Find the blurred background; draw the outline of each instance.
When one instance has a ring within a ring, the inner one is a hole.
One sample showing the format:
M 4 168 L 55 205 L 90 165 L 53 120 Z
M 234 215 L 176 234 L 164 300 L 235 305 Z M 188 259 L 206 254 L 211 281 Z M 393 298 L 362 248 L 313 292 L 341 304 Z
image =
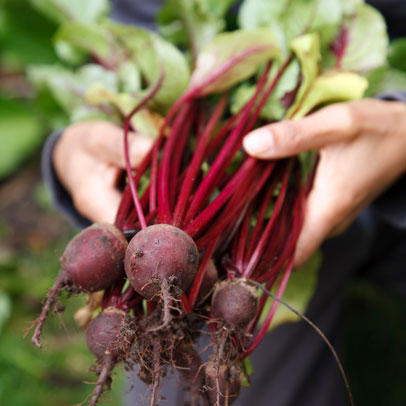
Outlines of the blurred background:
M 93 389 L 84 382 L 95 382 L 95 375 L 87 371 L 93 360 L 85 345 L 84 335 L 74 323 L 73 315 L 87 300 L 81 296 L 72 297 L 65 312 L 49 318 L 45 328 L 43 341 L 46 348 L 40 351 L 23 335 L 40 311 L 42 298 L 53 282 L 58 270 L 58 260 L 67 242 L 76 231 L 53 210 L 46 190 L 41 181 L 40 168 L 40 155 L 43 142 L 53 130 L 61 128 L 68 123 L 68 118 L 49 93 L 35 91 L 26 77 L 27 66 L 60 63 L 53 49 L 52 39 L 57 26 L 37 11 L 29 0 L 0 0 L 0 405 L 16 406 L 71 405 L 81 403 Z M 345 328 L 343 334 L 344 361 L 357 406 L 406 405 L 406 305 L 401 299 L 364 280 L 356 280 L 348 288 L 345 313 Z M 119 405 L 124 389 L 125 373 L 120 371 L 115 374 L 111 392 L 103 397 L 101 405 Z

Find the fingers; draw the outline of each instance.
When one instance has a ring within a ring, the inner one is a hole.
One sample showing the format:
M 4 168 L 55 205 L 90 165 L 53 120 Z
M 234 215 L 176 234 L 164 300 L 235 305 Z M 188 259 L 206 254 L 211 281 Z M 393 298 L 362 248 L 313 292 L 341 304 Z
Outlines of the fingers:
M 113 185 L 115 182 L 113 171 L 109 174 L 105 172 L 103 178 L 97 174 L 87 176 L 86 181 L 79 185 L 73 194 L 73 202 L 78 212 L 93 222 L 103 222 L 114 223 L 115 218 L 121 199 L 121 194 Z
M 122 129 L 108 122 L 94 122 L 88 136 L 86 143 L 88 150 L 100 159 L 122 169 L 126 168 L 124 153 L 124 134 Z M 129 153 L 131 165 L 133 168 L 138 166 L 144 157 L 150 150 L 155 140 L 137 133 L 129 132 Z
M 318 149 L 328 144 L 351 138 L 357 133 L 356 120 L 353 119 L 354 111 L 351 107 L 351 103 L 343 103 L 329 106 L 300 120 L 288 120 L 275 123 L 259 128 L 246 135 L 243 141 L 243 145 L 248 154 L 261 159 L 267 159 L 280 158 L 295 155 L 301 152 L 313 149 Z

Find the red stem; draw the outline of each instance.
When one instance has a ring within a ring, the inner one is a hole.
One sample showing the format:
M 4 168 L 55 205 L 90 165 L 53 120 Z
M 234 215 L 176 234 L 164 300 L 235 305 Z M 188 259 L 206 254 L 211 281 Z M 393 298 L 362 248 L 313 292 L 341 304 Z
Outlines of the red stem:
M 243 273 L 243 277 L 249 278 L 254 270 L 263 252 L 265 245 L 268 241 L 269 237 L 283 204 L 288 186 L 288 183 L 291 171 L 290 170 L 290 164 L 286 169 L 286 171 L 283 180 L 282 187 L 279 194 L 271 217 L 260 239 L 254 252 L 253 253 L 247 266 Z
M 195 219 L 191 224 L 185 227 L 185 231 L 193 237 L 209 222 L 220 209 L 233 193 L 237 187 L 241 185 L 241 181 L 251 174 L 255 168 L 255 164 L 256 162 L 254 158 L 248 158 L 243 165 L 224 188 L 222 190 L 218 196 L 214 199 L 212 203 L 203 210 Z
M 158 212 L 159 222 L 169 224 L 171 223 L 171 214 L 169 196 L 169 185 L 170 167 L 173 151 L 177 143 L 182 132 L 182 127 L 184 124 L 190 110 L 190 104 L 186 104 L 179 113 L 175 119 L 174 123 L 167 141 L 164 148 L 160 168 L 159 166 L 158 191 Z
M 227 99 L 226 94 L 224 94 L 217 105 L 203 133 L 199 140 L 186 174 L 174 213 L 174 225 L 180 227 L 186 208 L 187 203 L 189 199 L 191 191 L 194 185 L 198 173 L 201 167 L 206 149 L 212 135 L 214 128 L 224 111 Z
M 228 157 L 241 134 L 241 132 L 252 109 L 256 100 L 259 95 L 266 80 L 271 65 L 269 62 L 261 77 L 259 81 L 258 81 L 255 93 L 245 106 L 244 111 L 236 127 L 231 132 L 212 165 L 209 171 L 199 186 L 190 205 L 189 209 L 186 215 L 185 222 L 187 224 L 192 220 L 201 206 L 206 202 L 213 190 L 213 184 L 220 173 L 224 172 Z
M 141 205 L 138 196 L 136 187 L 133 176 L 132 171 L 129 154 L 128 135 L 131 123 L 131 119 L 133 115 L 141 109 L 154 97 L 161 87 L 165 76 L 164 70 L 161 70 L 160 76 L 157 82 L 151 90 L 147 94 L 133 109 L 125 118 L 124 125 L 124 154 L 125 158 L 127 175 L 132 196 L 142 228 L 146 228 L 147 226 Z
M 250 355 L 257 347 L 260 343 L 268 330 L 270 324 L 280 302 L 274 301 L 271 306 L 267 316 L 257 335 L 255 337 L 242 356 L 243 359 Z M 279 299 L 281 299 L 286 288 L 291 272 L 293 268 L 293 257 L 288 264 L 286 268 L 277 291 L 276 296 Z
M 211 243 L 207 248 L 200 263 L 199 267 L 192 286 L 189 295 L 189 302 L 192 308 L 195 303 L 207 268 L 207 265 L 212 256 L 218 240 L 218 238 L 213 239 Z

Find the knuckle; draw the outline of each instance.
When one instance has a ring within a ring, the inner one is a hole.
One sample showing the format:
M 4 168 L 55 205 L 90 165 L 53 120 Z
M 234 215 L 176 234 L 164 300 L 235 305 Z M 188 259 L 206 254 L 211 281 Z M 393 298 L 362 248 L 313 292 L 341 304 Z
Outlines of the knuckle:
M 295 122 L 291 120 L 286 121 L 281 123 L 274 126 L 270 131 L 273 137 L 273 143 L 276 150 L 283 150 L 287 148 L 291 149 L 298 145 L 300 138 L 300 133 Z
M 356 104 L 350 103 L 338 103 L 333 106 L 328 107 L 335 110 L 331 112 L 338 117 L 338 122 L 340 123 L 341 129 L 344 134 L 348 134 L 351 138 L 358 133 L 358 125 L 359 121 L 358 114 L 358 110 Z

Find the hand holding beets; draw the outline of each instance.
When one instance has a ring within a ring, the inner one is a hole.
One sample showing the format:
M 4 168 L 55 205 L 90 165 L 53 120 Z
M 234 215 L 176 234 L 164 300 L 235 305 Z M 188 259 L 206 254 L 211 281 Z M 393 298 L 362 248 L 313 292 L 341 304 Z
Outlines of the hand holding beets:
M 65 130 L 54 149 L 53 160 L 58 177 L 72 197 L 76 209 L 84 216 L 94 222 L 106 222 L 113 223 L 121 198 L 121 194 L 116 187 L 118 178 L 125 168 L 122 129 L 107 121 L 89 121 L 71 125 Z M 131 163 L 135 169 L 153 145 L 153 140 L 140 134 L 130 133 L 129 138 Z
M 312 188 L 308 199 L 304 225 L 297 244 L 295 262 L 297 266 L 302 265 L 328 236 L 335 235 L 345 230 L 359 213 L 403 173 L 406 169 L 406 107 L 404 103 L 366 99 L 358 101 L 331 105 L 298 121 L 291 120 L 275 123 L 260 128 L 247 135 L 244 140 L 244 148 L 250 155 L 262 159 L 282 158 L 317 148 L 321 154 Z

